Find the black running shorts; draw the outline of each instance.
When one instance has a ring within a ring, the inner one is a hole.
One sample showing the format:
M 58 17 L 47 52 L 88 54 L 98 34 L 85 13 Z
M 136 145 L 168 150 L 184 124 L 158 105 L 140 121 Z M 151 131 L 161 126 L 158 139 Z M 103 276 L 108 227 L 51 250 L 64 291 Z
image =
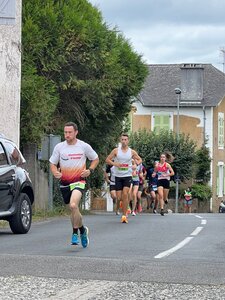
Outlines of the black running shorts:
M 112 191 L 116 190 L 116 188 L 115 184 L 111 185 L 113 184 L 110 184 L 110 191 Z
M 162 186 L 163 188 L 168 189 L 170 188 L 170 181 L 167 179 L 161 179 L 159 180 L 158 181 L 157 187 L 158 185 L 158 187 Z
M 128 189 L 131 185 L 132 181 L 132 176 L 127 176 L 129 177 L 115 177 L 115 181 L 116 191 L 122 191 L 124 187 L 128 187 Z
M 69 185 L 66 186 L 60 185 L 60 190 L 65 204 L 69 204 L 70 202 L 71 195 L 74 189 L 75 190 L 79 190 L 83 195 L 84 189 L 85 191 L 84 187 L 74 186 L 76 187 Z

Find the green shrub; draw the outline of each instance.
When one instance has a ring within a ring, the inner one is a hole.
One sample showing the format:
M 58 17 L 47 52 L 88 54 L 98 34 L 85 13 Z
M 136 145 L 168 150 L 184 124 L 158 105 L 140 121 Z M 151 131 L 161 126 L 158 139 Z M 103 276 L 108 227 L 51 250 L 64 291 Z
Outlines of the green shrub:
M 210 179 L 211 176 L 210 169 L 211 160 L 209 150 L 210 149 L 205 146 L 202 146 L 201 148 L 196 151 L 195 171 L 195 176 L 196 180 L 201 181 L 204 183 L 207 183 Z
M 210 187 L 206 184 L 194 184 L 191 188 L 192 192 L 192 196 L 193 198 L 197 198 L 200 201 L 208 201 L 212 196 L 212 192 Z
M 173 131 L 161 130 L 159 132 L 153 131 L 147 131 L 146 129 L 142 129 L 137 132 L 132 133 L 130 136 L 130 147 L 137 151 L 140 156 L 142 157 L 144 165 L 148 167 L 153 165 L 155 160 L 159 160 L 160 154 L 166 151 L 170 151 L 175 158 L 171 165 L 176 175 L 177 171 L 179 174 L 179 179 L 183 182 L 192 178 L 193 176 L 193 167 L 195 160 L 195 155 L 196 143 L 191 139 L 189 135 L 181 134 L 180 133 L 178 142 L 177 135 Z

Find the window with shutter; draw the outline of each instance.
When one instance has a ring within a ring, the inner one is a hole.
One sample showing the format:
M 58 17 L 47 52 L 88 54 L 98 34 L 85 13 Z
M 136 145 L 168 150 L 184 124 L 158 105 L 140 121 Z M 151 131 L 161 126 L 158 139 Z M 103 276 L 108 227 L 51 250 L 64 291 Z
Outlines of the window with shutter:
M 223 167 L 223 194 L 225 194 L 225 164 Z
M 13 25 L 15 24 L 16 14 L 16 0 L 0 0 L 0 25 Z
M 218 197 L 223 197 L 224 189 L 224 164 L 223 162 L 219 162 L 217 168 L 217 193 Z
M 216 194 L 218 197 L 219 193 L 219 166 L 217 166 L 216 169 Z
M 169 113 L 167 114 L 154 113 L 153 116 L 153 124 L 152 128 L 157 132 L 159 132 L 161 130 L 171 130 L 171 115 Z
M 219 112 L 218 115 L 218 148 L 220 149 L 224 149 L 224 113 Z

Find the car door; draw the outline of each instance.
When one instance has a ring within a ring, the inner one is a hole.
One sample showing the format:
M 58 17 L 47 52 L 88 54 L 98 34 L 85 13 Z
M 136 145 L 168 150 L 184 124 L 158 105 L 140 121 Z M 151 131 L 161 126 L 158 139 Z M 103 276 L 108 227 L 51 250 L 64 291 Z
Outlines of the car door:
M 5 211 L 7 211 L 10 207 L 12 203 L 13 199 L 13 192 L 12 194 L 14 184 L 15 172 L 15 168 L 11 165 L 9 164 L 5 150 L 1 142 L 0 143 L 0 214 Z

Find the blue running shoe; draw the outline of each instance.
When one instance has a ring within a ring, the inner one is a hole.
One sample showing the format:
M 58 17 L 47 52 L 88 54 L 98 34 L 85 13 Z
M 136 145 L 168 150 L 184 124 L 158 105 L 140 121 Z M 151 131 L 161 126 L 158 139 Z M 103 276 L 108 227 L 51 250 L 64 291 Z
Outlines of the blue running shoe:
M 85 248 L 89 245 L 88 231 L 89 233 L 88 227 L 84 226 L 85 228 L 85 232 L 82 234 L 80 234 L 81 243 L 84 249 Z
M 79 245 L 79 239 L 78 234 L 74 234 L 76 233 L 72 234 L 71 245 Z

